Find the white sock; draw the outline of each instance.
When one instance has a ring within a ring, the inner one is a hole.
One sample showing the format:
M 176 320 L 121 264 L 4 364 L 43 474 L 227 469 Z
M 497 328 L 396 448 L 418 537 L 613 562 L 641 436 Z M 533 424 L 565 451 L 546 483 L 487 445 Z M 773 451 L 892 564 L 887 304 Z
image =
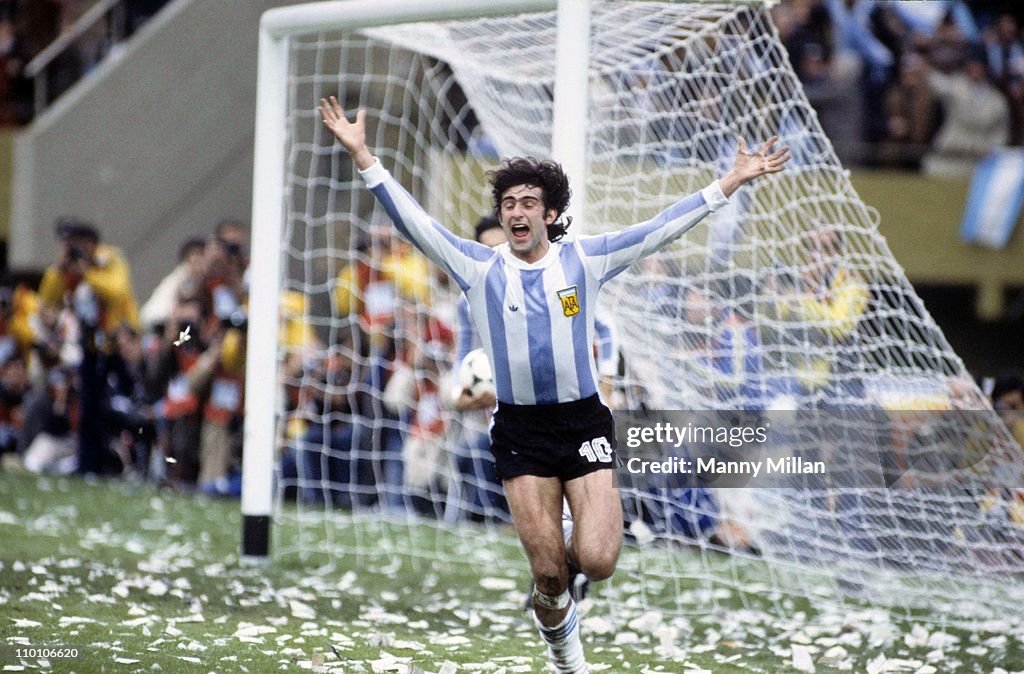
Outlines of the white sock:
M 548 645 L 549 659 L 559 674 L 587 674 L 588 672 L 581 643 L 579 627 L 575 603 L 570 600 L 569 609 L 564 619 L 559 625 L 552 627 L 544 626 L 534 618 L 542 637 Z

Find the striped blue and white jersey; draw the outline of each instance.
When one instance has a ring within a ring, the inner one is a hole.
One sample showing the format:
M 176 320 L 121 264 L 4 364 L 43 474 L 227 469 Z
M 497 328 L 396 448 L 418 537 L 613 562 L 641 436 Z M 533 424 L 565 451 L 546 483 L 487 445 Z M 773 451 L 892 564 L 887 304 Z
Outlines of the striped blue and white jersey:
M 600 376 L 615 376 L 618 371 L 618 356 L 619 348 L 617 334 L 612 320 L 600 311 L 595 311 L 596 357 L 597 370 Z M 453 386 L 453 398 L 457 398 L 462 386 L 459 376 L 459 365 L 471 351 L 482 346 L 474 325 L 468 300 L 464 294 L 459 303 L 457 317 L 455 366 L 452 370 Z
M 530 264 L 514 256 L 506 243 L 493 248 L 456 236 L 432 219 L 378 161 L 360 173 L 401 234 L 452 277 L 466 295 L 477 336 L 492 362 L 498 401 L 512 404 L 535 405 L 574 401 L 597 394 L 598 375 L 591 349 L 595 338 L 595 308 L 600 287 L 636 261 L 670 243 L 711 212 L 728 202 L 717 182 L 682 199 L 650 220 L 611 233 L 577 237 L 570 241 L 552 243 L 544 257 Z

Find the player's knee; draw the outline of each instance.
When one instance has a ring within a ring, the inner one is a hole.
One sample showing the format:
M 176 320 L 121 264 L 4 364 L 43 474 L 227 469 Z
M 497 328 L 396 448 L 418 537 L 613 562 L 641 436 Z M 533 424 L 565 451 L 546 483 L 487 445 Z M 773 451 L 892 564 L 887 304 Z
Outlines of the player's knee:
M 617 561 L 617 555 L 605 553 L 590 557 L 580 561 L 580 566 L 581 570 L 587 577 L 590 581 L 599 581 L 604 580 L 612 576 L 615 570 Z

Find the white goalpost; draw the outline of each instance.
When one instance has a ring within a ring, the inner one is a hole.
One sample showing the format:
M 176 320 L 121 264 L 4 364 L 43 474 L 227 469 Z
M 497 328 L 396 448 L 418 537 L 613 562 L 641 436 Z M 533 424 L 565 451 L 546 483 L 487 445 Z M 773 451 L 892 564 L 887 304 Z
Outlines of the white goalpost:
M 737 490 L 709 484 L 673 489 L 625 483 L 623 491 L 629 537 L 620 578 L 605 597 L 620 608 L 685 614 L 714 609 L 719 591 L 782 605 L 793 597 L 884 607 L 908 617 L 933 607 L 945 624 L 965 624 L 1013 611 L 1024 597 L 1024 456 L 969 377 L 878 232 L 877 213 L 861 201 L 825 137 L 762 3 L 534 0 L 347 0 L 282 8 L 265 13 L 260 29 L 242 509 L 242 557 L 256 562 L 275 555 L 379 563 L 398 555 L 453 567 L 516 554 L 500 489 L 488 468 L 485 419 L 452 411 L 448 397 L 454 364 L 458 289 L 403 243 L 315 112 L 320 99 L 335 95 L 347 110 L 367 109 L 368 146 L 438 222 L 464 238 L 491 205 L 484 174 L 507 156 L 555 157 L 565 165 L 573 187 L 572 234 L 601 233 L 643 221 L 707 184 L 731 165 L 739 135 L 755 146 L 776 132 L 794 155 L 786 171 L 749 185 L 682 239 L 624 272 L 605 287 L 601 307 L 613 320 L 620 355 L 614 401 L 621 409 L 742 411 L 781 428 L 775 449 L 802 460 L 843 458 L 845 484 L 803 476 Z M 851 447 L 876 457 L 877 476 L 851 459 Z
M 277 389 L 278 338 L 281 259 L 276 253 L 284 232 L 285 208 L 285 161 L 289 92 L 287 51 L 290 39 L 300 35 L 414 21 L 431 21 L 552 9 L 555 0 L 441 0 L 425 2 L 402 0 L 352 0 L 315 3 L 267 11 L 260 22 L 252 220 L 253 257 L 250 269 L 250 325 L 253 329 L 248 338 L 246 400 L 242 505 L 243 523 L 242 558 L 254 563 L 268 557 L 273 499 L 273 470 L 279 413 L 277 397 L 271 393 Z M 583 2 L 568 3 L 583 6 Z

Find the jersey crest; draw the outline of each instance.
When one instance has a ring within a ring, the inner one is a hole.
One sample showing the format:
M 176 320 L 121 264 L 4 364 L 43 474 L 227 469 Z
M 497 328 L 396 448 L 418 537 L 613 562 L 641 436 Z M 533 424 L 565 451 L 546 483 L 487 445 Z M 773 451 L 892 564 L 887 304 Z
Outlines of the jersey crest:
M 571 317 L 580 313 L 580 307 L 576 285 L 556 291 L 561 302 L 563 313 L 566 317 Z

